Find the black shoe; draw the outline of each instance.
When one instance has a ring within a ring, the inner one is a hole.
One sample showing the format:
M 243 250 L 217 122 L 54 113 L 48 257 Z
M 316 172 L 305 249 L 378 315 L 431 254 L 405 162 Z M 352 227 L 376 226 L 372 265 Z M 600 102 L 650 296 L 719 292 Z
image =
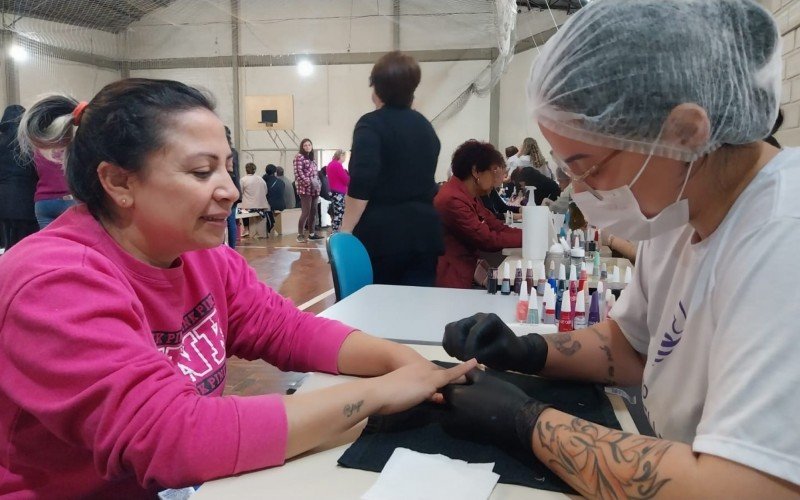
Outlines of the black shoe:
M 324 236 L 319 235 L 315 233 L 308 236 L 309 241 L 310 240 L 319 240 L 324 239 Z

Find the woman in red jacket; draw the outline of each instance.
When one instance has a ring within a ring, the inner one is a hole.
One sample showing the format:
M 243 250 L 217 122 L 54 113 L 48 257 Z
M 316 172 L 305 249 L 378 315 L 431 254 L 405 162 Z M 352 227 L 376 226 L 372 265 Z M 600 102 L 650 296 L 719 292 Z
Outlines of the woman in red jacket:
M 522 230 L 509 227 L 495 217 L 482 203 L 479 198 L 489 193 L 505 174 L 506 167 L 503 157 L 491 144 L 470 139 L 458 147 L 452 157 L 451 168 L 453 175 L 440 189 L 434 200 L 434 205 L 441 218 L 444 230 L 445 253 L 438 258 L 436 281 L 436 287 L 470 288 L 478 260 L 478 251 L 498 251 L 508 247 L 522 247 Z

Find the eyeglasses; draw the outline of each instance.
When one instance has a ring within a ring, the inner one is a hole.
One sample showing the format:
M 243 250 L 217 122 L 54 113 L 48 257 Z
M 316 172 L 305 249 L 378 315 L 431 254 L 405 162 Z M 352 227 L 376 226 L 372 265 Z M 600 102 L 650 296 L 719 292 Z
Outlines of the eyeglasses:
M 619 154 L 622 153 L 622 150 L 615 150 L 607 155 L 580 175 L 573 172 L 569 164 L 563 161 L 560 161 L 560 166 L 563 171 L 572 182 L 581 182 L 594 197 L 602 201 L 602 196 L 591 186 L 584 180 L 595 173 L 602 167 Z

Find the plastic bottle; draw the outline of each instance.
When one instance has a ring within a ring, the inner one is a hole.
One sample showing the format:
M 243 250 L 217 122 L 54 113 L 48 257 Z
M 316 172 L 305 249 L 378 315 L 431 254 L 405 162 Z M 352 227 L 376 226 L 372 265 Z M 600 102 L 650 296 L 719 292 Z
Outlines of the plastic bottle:
M 544 263 L 540 261 L 538 269 L 538 276 L 536 288 L 536 292 L 538 296 L 543 296 L 545 291 L 545 287 L 547 286 L 547 278 L 545 275 L 545 270 Z
M 498 269 L 493 267 L 489 269 L 489 276 L 487 286 L 488 293 L 493 295 L 497 293 L 498 287 Z
M 606 318 L 607 318 L 615 303 L 616 299 L 611 290 L 606 290 L 605 293 L 606 294 L 605 299 L 605 304 Z
M 507 261 L 504 265 L 504 276 L 501 285 L 501 295 L 509 295 L 511 292 L 510 269 L 509 263 L 508 265 Z
M 515 294 L 519 294 L 521 285 L 523 281 L 522 261 L 518 259 L 516 267 L 513 286 L 513 290 Z
M 528 307 L 527 324 L 540 324 L 540 317 L 538 301 L 535 296 L 531 296 L 529 302 Z
M 577 330 L 583 328 L 587 328 L 587 320 L 585 308 L 585 295 L 583 291 L 578 292 L 575 304 L 576 306 L 575 311 L 573 315 L 573 329 Z
M 532 261 L 528 259 L 525 275 L 525 281 L 527 284 L 528 288 L 531 292 L 531 295 L 533 295 L 533 291 L 536 286 L 533 275 Z
M 556 324 L 556 318 L 555 303 L 556 301 L 555 292 L 552 288 L 548 286 L 545 291 L 543 302 L 542 324 Z
M 520 292 L 516 310 L 516 316 L 517 322 L 524 323 L 527 319 L 529 303 L 529 295 L 527 289 L 527 284 L 523 282 L 520 288 Z
M 591 299 L 587 321 L 587 326 L 592 326 L 600 322 L 600 295 L 598 291 L 596 291 L 591 295 Z
M 558 332 L 567 332 L 573 330 L 573 319 L 570 305 L 571 301 L 570 297 L 568 295 L 570 291 L 565 291 L 563 295 L 560 314 L 558 321 Z

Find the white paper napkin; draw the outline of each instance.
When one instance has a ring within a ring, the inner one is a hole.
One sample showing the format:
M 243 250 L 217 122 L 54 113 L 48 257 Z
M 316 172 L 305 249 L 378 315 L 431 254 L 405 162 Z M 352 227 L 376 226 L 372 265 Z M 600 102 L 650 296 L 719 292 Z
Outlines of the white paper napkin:
M 494 463 L 471 464 L 461 460 L 452 459 L 443 455 L 435 455 L 419 453 L 405 448 L 396 448 L 374 485 L 362 496 L 362 500 L 439 500 L 449 498 L 457 498 L 461 500 L 487 500 L 500 476 L 492 471 Z

